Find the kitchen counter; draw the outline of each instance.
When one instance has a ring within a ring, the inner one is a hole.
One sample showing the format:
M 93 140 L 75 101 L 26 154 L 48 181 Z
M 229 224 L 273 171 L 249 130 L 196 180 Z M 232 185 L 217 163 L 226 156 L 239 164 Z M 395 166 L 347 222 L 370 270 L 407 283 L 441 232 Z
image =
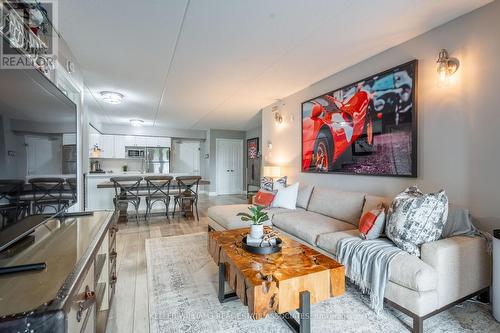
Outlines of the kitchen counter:
M 109 178 L 113 177 L 134 176 L 143 176 L 141 177 L 149 176 L 153 176 L 166 175 L 174 177 L 181 176 L 187 176 L 190 174 L 184 173 L 170 173 L 166 174 L 152 173 L 142 173 L 138 171 L 130 171 L 126 172 L 117 172 L 95 173 L 87 173 L 86 176 L 88 178 Z

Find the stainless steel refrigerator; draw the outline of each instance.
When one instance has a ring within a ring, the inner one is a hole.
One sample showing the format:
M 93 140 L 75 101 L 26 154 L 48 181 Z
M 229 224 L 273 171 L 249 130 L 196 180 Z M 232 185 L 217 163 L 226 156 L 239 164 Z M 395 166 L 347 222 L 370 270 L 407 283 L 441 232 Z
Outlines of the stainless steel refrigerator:
M 62 174 L 76 174 L 77 172 L 77 149 L 76 145 L 63 145 L 62 154 Z
M 170 172 L 169 168 L 170 148 L 162 147 L 146 147 L 145 165 L 145 169 L 147 173 L 167 174 Z

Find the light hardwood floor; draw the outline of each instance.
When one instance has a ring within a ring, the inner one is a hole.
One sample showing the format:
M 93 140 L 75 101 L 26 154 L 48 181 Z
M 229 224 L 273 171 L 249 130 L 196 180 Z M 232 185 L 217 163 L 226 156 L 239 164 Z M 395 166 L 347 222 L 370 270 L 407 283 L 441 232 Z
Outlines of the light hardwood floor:
M 120 230 L 117 234 L 117 274 L 118 278 L 114 297 L 108 321 L 106 333 L 125 333 L 132 332 L 136 333 L 149 332 L 149 319 L 147 273 L 145 249 L 145 240 L 149 238 L 164 237 L 207 231 L 207 208 L 214 205 L 246 203 L 246 197 L 241 195 L 209 197 L 205 195 L 200 195 L 198 207 L 200 216 L 200 221 L 193 219 L 186 219 L 182 217 L 177 217 L 169 221 L 164 217 L 151 217 L 149 224 L 142 221 L 138 224 L 134 222 L 119 225 Z

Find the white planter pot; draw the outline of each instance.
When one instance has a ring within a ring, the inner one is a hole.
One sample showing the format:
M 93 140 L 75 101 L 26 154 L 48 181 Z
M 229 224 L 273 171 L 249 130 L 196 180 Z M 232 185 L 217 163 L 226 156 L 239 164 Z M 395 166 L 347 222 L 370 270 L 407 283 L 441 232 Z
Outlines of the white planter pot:
M 255 239 L 259 239 L 263 238 L 264 232 L 264 226 L 262 225 L 254 225 L 252 224 L 250 228 L 250 237 Z

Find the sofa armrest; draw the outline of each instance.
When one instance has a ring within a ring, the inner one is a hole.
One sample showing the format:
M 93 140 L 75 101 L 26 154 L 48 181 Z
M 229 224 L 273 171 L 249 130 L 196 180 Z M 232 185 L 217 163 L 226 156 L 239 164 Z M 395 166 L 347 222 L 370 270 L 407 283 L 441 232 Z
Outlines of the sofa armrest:
M 436 270 L 438 279 L 437 284 L 439 307 L 444 306 L 489 286 L 491 282 L 491 258 L 486 249 L 486 241 L 480 237 L 456 236 L 428 243 L 422 245 L 421 250 L 421 259 Z

